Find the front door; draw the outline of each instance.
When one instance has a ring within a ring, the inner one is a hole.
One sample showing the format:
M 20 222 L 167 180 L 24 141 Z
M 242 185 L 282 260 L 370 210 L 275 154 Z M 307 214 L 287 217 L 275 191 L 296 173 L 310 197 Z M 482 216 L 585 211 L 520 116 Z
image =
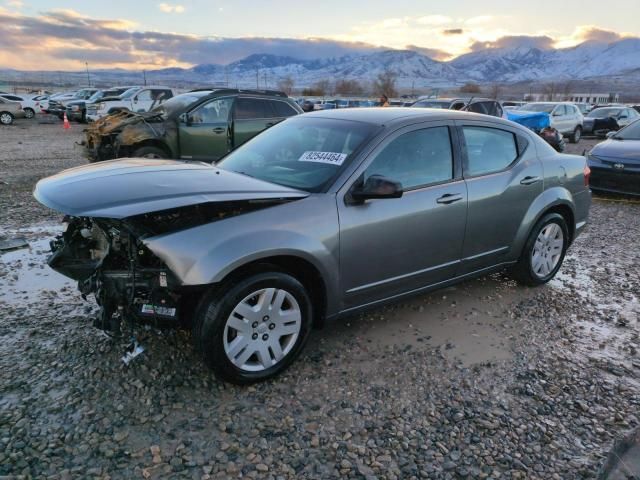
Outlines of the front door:
M 223 97 L 211 100 L 200 105 L 181 118 L 179 125 L 179 146 L 180 158 L 210 162 L 218 160 L 231 150 L 230 114 L 233 104 L 233 97 Z
M 534 146 L 528 144 L 528 140 L 516 131 L 505 126 L 489 123 L 468 121 L 459 123 L 461 143 L 465 152 L 464 173 L 468 195 L 468 217 L 466 229 L 461 273 L 468 273 L 503 262 L 512 254 L 511 248 L 517 232 L 535 198 L 543 192 L 543 169 Z
M 406 128 L 386 139 L 367 159 L 353 178 L 355 186 L 373 175 L 380 175 L 403 184 L 402 198 L 369 200 L 362 204 L 350 203 L 348 191 L 354 185 L 347 185 L 344 197 L 338 196 L 338 209 L 340 224 L 340 276 L 346 309 L 392 297 L 452 278 L 456 273 L 461 256 L 466 218 L 467 200 L 466 187 L 456 168 L 454 133 L 450 125 L 429 123 Z

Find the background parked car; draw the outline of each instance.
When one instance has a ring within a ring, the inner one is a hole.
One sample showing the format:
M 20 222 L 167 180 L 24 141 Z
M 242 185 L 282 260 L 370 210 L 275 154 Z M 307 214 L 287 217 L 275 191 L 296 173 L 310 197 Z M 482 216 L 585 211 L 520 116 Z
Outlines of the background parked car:
M 20 103 L 12 101 L 2 98 L 0 98 L 0 124 L 4 125 L 8 125 L 12 124 L 15 118 L 25 118 L 25 113 Z
M 96 88 L 83 88 L 72 93 L 68 93 L 57 96 L 52 96 L 49 98 L 48 113 L 55 115 L 62 119 L 66 111 L 66 104 L 71 101 L 80 100 L 85 100 L 91 97 L 98 89 Z
M 166 101 L 174 96 L 174 92 L 171 88 L 164 86 L 140 86 L 133 87 L 118 96 L 112 97 L 106 97 L 97 103 L 97 111 L 87 112 L 87 118 L 93 122 L 106 115 L 124 110 L 128 110 L 134 112 L 147 112 Z
M 411 105 L 411 107 L 418 108 L 428 108 L 445 109 L 465 111 L 499 117 L 503 117 L 503 109 L 499 102 L 495 100 L 486 98 L 440 98 L 436 99 L 429 98 L 425 99 L 420 99 Z
M 82 122 L 87 122 L 87 106 L 91 104 L 97 104 L 101 99 L 106 98 L 115 97 L 120 95 L 131 87 L 115 87 L 110 89 L 97 91 L 86 100 L 72 100 L 66 103 L 67 119 Z
M 524 105 L 517 111 L 522 112 L 547 112 L 550 116 L 551 127 L 555 129 L 561 134 L 568 137 L 571 143 L 577 143 L 583 135 L 583 129 L 584 117 L 578 108 L 574 104 L 566 102 L 533 102 Z
M 592 190 L 636 195 L 640 195 L 640 119 L 616 132 L 610 132 L 607 140 L 595 146 L 587 155 L 588 164 L 591 170 L 591 186 Z
M 636 120 L 640 119 L 640 114 L 634 109 L 630 107 L 620 106 L 612 106 L 608 107 L 600 107 L 593 110 L 584 118 L 584 129 L 585 133 L 591 133 L 598 136 L 603 137 L 610 131 L 615 131 L 628 125 Z
M 282 92 L 227 89 L 195 91 L 176 96 L 147 113 L 140 114 L 124 111 L 106 117 L 96 122 L 86 130 L 86 144 L 89 156 L 93 161 L 127 156 L 156 158 L 170 158 L 196 160 L 211 162 L 215 161 L 262 131 L 288 117 L 304 113 L 299 105 Z
M 0 94 L 0 97 L 10 101 L 18 102 L 21 105 L 25 115 L 24 116 L 29 119 L 34 117 L 36 113 L 40 113 L 40 107 L 39 102 L 32 99 L 26 96 L 23 96 L 11 94 Z

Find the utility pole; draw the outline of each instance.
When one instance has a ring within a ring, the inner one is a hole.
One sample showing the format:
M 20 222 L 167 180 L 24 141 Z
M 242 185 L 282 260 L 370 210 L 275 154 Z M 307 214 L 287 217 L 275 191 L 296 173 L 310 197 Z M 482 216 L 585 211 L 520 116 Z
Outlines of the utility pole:
M 265 70 L 264 75 L 264 88 L 265 90 L 268 89 L 267 77 L 267 73 Z
M 259 70 L 260 69 L 256 68 L 256 90 L 259 90 Z
M 146 72 L 147 71 L 143 69 L 143 73 L 144 85 L 145 86 L 147 85 Z
M 85 62 L 86 67 L 87 77 L 88 86 L 91 87 L 90 75 L 88 66 L 88 62 Z

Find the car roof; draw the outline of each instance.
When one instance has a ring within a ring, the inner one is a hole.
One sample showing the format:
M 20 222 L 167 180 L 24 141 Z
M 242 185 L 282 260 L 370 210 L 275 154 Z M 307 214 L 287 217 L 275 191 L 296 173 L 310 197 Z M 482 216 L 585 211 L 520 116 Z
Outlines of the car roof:
M 462 111 L 424 108 L 390 107 L 373 107 L 375 108 L 357 109 L 342 109 L 320 110 L 303 114 L 304 118 L 309 117 L 357 121 L 365 123 L 375 124 L 381 126 L 393 123 L 402 123 L 403 121 L 422 120 L 426 121 L 437 120 L 475 120 L 488 121 L 508 125 L 512 124 L 497 117 Z

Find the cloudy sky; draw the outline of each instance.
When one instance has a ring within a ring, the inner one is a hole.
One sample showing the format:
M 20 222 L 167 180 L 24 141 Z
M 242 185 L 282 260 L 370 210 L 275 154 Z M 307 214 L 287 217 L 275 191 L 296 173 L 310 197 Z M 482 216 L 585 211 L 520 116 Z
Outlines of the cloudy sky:
M 187 66 L 203 63 L 229 63 L 253 53 L 269 53 L 304 58 L 330 57 L 357 52 L 370 52 L 378 48 L 419 49 L 434 58 L 445 60 L 473 50 L 529 44 L 544 48 L 565 48 L 589 40 L 610 42 L 624 36 L 640 36 L 640 0 L 616 0 L 612 9 L 600 0 L 448 0 L 444 1 L 420 0 L 325 0 L 313 3 L 305 0 L 174 0 L 160 1 L 131 0 L 0 0 L 0 67 L 30 70 L 63 70 L 84 68 L 85 60 L 93 68 L 119 67 L 133 69 Z

